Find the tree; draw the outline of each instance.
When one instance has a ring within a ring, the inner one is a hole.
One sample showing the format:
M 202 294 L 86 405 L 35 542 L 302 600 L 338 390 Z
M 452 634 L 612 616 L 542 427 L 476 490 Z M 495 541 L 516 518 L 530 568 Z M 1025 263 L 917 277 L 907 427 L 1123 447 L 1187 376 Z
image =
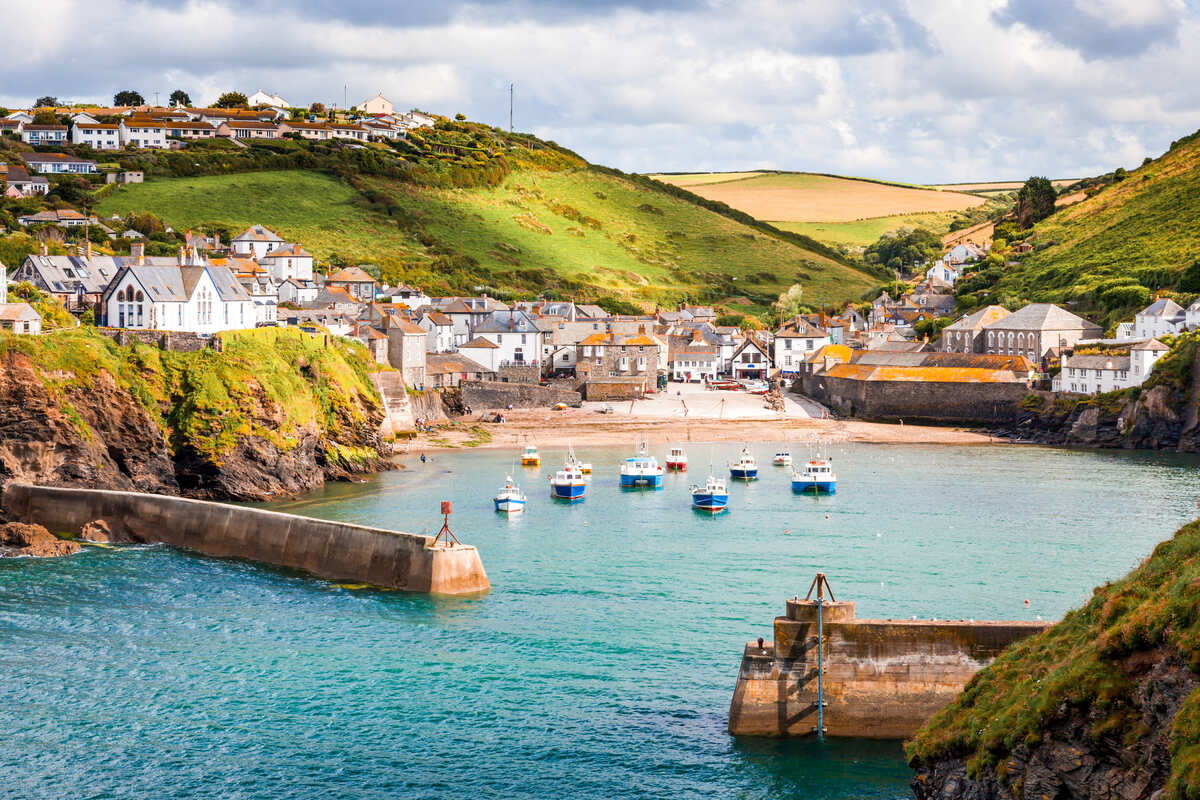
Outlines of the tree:
M 803 286 L 797 283 L 792 285 L 780 295 L 776 302 L 772 304 L 772 309 L 776 314 L 781 322 L 789 320 L 798 315 L 804 307 L 802 303 L 804 291 Z
M 312 115 L 321 115 L 325 114 L 327 110 L 323 103 L 317 102 L 313 102 L 310 107 L 309 110 Z
M 57 115 L 51 110 L 47 109 L 38 111 L 34 115 L 34 124 L 39 125 L 56 125 L 60 123 Z
M 248 108 L 246 94 L 234 91 L 229 91 L 220 96 L 214 105 L 218 108 Z
M 127 89 L 118 92 L 114 95 L 113 100 L 114 106 L 120 107 L 145 105 L 145 101 L 142 95 L 136 91 Z
M 192 103 L 191 99 L 188 93 L 180 89 L 176 89 L 169 95 L 169 101 L 172 105 L 190 107 Z
M 1018 193 L 1016 211 L 1018 221 L 1023 228 L 1028 228 L 1049 216 L 1054 212 L 1057 193 L 1048 178 L 1035 176 L 1028 179 Z
M 59 102 L 57 98 L 53 96 L 42 96 L 37 99 L 34 104 L 34 108 L 44 108 L 48 107 L 53 108 L 58 106 Z

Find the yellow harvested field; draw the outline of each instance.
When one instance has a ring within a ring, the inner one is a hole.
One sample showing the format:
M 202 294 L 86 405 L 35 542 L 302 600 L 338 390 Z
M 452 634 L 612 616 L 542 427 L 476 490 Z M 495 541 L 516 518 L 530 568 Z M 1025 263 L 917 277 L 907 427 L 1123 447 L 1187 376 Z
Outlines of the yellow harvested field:
M 764 173 L 758 172 L 731 172 L 727 173 L 710 173 L 676 174 L 667 175 L 661 174 L 653 174 L 648 177 L 678 186 L 685 187 L 742 180 L 747 178 L 756 177 Z
M 990 182 L 934 185 L 929 188 L 942 190 L 965 192 L 977 192 L 1019 190 L 1024 185 L 1024 181 L 1012 181 L 1008 182 Z M 1074 184 L 1078 179 L 1056 179 L 1050 182 L 1057 188 Z
M 760 220 L 790 222 L 840 222 L 903 214 L 956 211 L 984 204 L 985 198 L 963 193 L 876 183 L 870 181 L 802 173 L 764 173 L 756 176 L 690 185 L 678 182 L 677 178 L 690 176 L 659 176 L 660 180 L 682 186 L 707 199 L 723 202 Z

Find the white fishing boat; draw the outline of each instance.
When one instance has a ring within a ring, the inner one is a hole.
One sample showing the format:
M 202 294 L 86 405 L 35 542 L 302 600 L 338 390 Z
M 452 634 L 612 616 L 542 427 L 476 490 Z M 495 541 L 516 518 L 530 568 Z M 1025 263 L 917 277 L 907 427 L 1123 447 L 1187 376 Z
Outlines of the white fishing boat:
M 799 470 L 793 468 L 791 485 L 793 493 L 824 494 L 836 494 L 837 478 L 832 466 L 832 459 L 826 455 L 822 455 L 819 449 L 815 448 L 808 459 Z
M 691 490 L 693 508 L 697 510 L 715 514 L 726 510 L 728 503 L 728 492 L 725 480 L 716 477 L 710 473 L 703 485 L 694 485 Z
M 521 456 L 521 464 L 524 466 L 536 466 L 540 465 L 540 455 L 537 446 L 531 444 L 525 446 Z
M 507 475 L 504 486 L 499 491 L 494 498 L 495 512 L 511 514 L 523 512 L 526 504 L 526 496 L 517 485 L 511 475 Z
M 748 447 L 743 447 L 737 459 L 730 463 L 730 474 L 733 479 L 749 481 L 756 480 L 758 476 L 758 472 L 757 461 L 750 451 Z
M 548 477 L 550 484 L 552 498 L 573 502 L 582 501 L 585 495 L 587 483 L 587 479 L 577 465 L 569 463 Z
M 682 447 L 678 446 L 672 446 L 668 451 L 665 461 L 666 469 L 670 471 L 687 471 L 688 461 L 686 453 Z
M 779 466 L 790 466 L 793 462 L 792 456 L 789 451 L 780 451 L 775 454 L 773 460 L 774 465 Z
M 656 458 L 648 454 L 644 442 L 636 455 L 625 459 L 620 468 L 620 487 L 625 488 L 661 488 L 664 471 L 664 467 L 658 463 Z

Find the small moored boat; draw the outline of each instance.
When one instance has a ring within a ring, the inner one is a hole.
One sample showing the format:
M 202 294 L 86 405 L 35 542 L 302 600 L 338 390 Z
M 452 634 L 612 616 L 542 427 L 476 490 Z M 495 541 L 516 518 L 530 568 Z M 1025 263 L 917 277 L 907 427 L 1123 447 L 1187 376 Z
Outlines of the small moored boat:
M 536 445 L 527 445 L 524 449 L 521 458 L 521 464 L 524 466 L 536 466 L 540 465 L 540 455 Z
M 773 460 L 774 465 L 779 466 L 789 466 L 794 462 L 789 451 L 780 451 L 775 454 Z
M 832 467 L 832 462 L 829 458 L 815 455 L 806 462 L 801 470 L 793 470 L 791 486 L 794 493 L 824 494 L 836 494 L 837 479 Z
M 504 485 L 494 498 L 495 512 L 512 514 L 523 512 L 526 502 L 526 496 L 515 483 L 512 475 L 507 475 Z
M 661 488 L 664 471 L 663 466 L 659 464 L 656 458 L 648 454 L 646 446 L 643 442 L 636 455 L 625 459 L 620 468 L 620 486 L 624 488 Z
M 694 485 L 691 490 L 693 508 L 697 510 L 712 513 L 719 513 L 727 509 L 728 501 L 728 493 L 725 481 L 710 474 L 707 478 L 704 485 Z
M 569 462 L 562 468 L 549 477 L 552 498 L 574 502 L 583 500 L 586 491 L 587 479 L 576 464 Z
M 738 458 L 730 463 L 730 474 L 733 479 L 744 480 L 749 481 L 758 479 L 758 469 L 756 460 L 750 452 L 748 447 L 744 447 L 741 451 Z
M 687 467 L 688 461 L 687 456 L 683 448 L 678 446 L 672 446 L 669 450 L 665 460 L 666 470 L 679 471 L 687 471 Z

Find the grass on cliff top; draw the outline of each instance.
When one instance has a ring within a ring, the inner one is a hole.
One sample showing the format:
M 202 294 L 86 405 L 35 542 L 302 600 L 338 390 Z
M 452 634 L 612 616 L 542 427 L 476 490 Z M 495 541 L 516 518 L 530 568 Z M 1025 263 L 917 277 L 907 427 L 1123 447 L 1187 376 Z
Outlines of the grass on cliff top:
M 1126 577 L 1096 589 L 1091 601 L 1042 634 L 1018 642 L 972 679 L 957 700 L 933 717 L 905 747 L 910 760 L 927 763 L 942 758 L 964 757 L 973 776 L 992 768 L 1003 782 L 1008 756 L 1019 744 L 1036 745 L 1046 724 L 1064 704 L 1095 711 L 1099 721 L 1086 735 L 1096 740 L 1131 741 L 1163 733 L 1145 729 L 1131 699 L 1136 680 L 1127 669 L 1140 654 L 1154 660 L 1176 654 L 1193 672 L 1200 672 L 1200 522 L 1193 522 L 1156 547 L 1152 555 Z M 1178 714 L 1171 734 L 1172 774 L 1168 797 L 1178 800 L 1200 797 L 1200 694 L 1194 691 Z
M 378 407 L 380 400 L 369 376 L 376 366 L 360 343 L 334 337 L 311 336 L 295 329 L 270 328 L 222 333 L 224 351 L 170 352 L 139 343 L 123 348 L 88 326 L 34 337 L 0 333 L 0 357 L 13 350 L 25 353 L 39 370 L 43 383 L 52 391 L 73 387 L 83 389 L 94 387 L 104 372 L 110 374 L 118 387 L 128 390 L 163 427 L 169 443 L 176 450 L 189 445 L 201 454 L 216 459 L 235 445 L 239 436 L 250 434 L 260 435 L 285 450 L 296 445 L 301 430 L 316 425 L 334 442 L 340 433 L 365 422 L 365 408 Z

